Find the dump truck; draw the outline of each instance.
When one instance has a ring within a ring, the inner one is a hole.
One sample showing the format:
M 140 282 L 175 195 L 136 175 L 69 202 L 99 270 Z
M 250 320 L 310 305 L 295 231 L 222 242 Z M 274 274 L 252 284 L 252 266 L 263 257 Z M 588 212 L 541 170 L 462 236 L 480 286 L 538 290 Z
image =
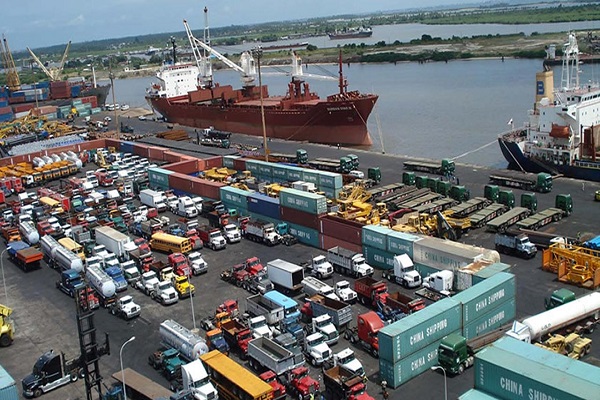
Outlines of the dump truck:
M 252 340 L 252 333 L 246 325 L 235 319 L 231 319 L 231 320 L 223 322 L 220 327 L 223 333 L 224 337 L 228 344 L 230 349 L 236 351 L 241 359 L 244 360 L 247 358 L 249 342 Z
M 7 249 L 9 259 L 25 272 L 40 268 L 40 262 L 43 258 L 43 253 L 26 243 L 21 241 L 8 242 Z
M 421 161 L 408 161 L 404 162 L 404 169 L 411 171 L 415 171 L 424 172 L 446 176 L 450 175 L 454 175 L 455 169 L 455 164 L 453 160 L 449 159 L 443 159 L 439 162 Z
M 422 283 L 422 279 L 420 273 L 415 270 L 413 262 L 407 254 L 393 256 L 393 269 L 383 271 L 382 276 L 383 278 L 401 285 L 407 288 L 412 288 L 419 287 Z
M 382 280 L 376 280 L 371 277 L 367 276 L 367 277 L 360 278 L 355 281 L 354 288 L 357 294 L 358 300 L 360 303 L 368 307 L 375 307 L 377 302 L 381 297 L 386 295 L 388 290 L 387 284 Z
M 359 277 L 372 276 L 374 271 L 372 267 L 367 264 L 363 254 L 346 249 L 339 246 L 336 246 L 327 250 L 327 259 L 333 266 L 335 271 L 358 278 Z
M 515 207 L 503 214 L 493 219 L 486 224 L 486 230 L 493 232 L 505 232 L 510 226 L 527 217 L 531 212 L 529 209 L 522 207 Z
M 425 308 L 425 302 L 420 298 L 414 297 L 398 292 L 394 292 L 392 293 L 387 293 L 387 295 L 383 296 L 381 301 L 385 307 L 389 307 L 393 310 L 399 310 L 406 315 L 411 314 L 424 308 Z
M 512 230 L 508 230 L 505 232 L 495 234 L 495 249 L 499 252 L 505 254 L 518 256 L 527 259 L 535 257 L 537 253 L 537 249 L 535 245 L 529 241 L 529 237 L 525 234 L 519 231 Z
M 280 235 L 275 231 L 275 227 L 273 223 L 262 220 L 250 220 L 244 228 L 243 232 L 243 236 L 248 239 L 257 242 L 266 244 L 270 246 L 273 246 L 279 243 L 281 239 Z
M 497 185 L 511 187 L 530 191 L 534 191 L 544 193 L 549 193 L 552 189 L 552 177 L 550 174 L 542 172 L 537 174 L 505 170 L 497 172 L 489 176 L 490 183 Z
M 285 315 L 284 309 L 263 296 L 262 294 L 257 294 L 246 298 L 246 312 L 255 316 L 264 316 L 269 325 L 277 325 L 284 319 Z
M 304 364 L 304 357 L 300 354 L 296 354 L 284 348 L 270 339 L 265 337 L 262 337 L 251 340 L 248 344 L 248 349 L 247 353 L 249 366 L 258 371 L 265 369 L 271 370 L 278 376 L 283 374 Z
M 373 400 L 375 399 L 366 393 L 366 385 L 362 377 L 354 374 L 347 370 L 339 366 L 336 366 L 323 371 L 323 378 L 325 389 L 328 399 L 335 400 Z
M 302 282 L 303 290 L 306 297 L 313 296 L 317 294 L 334 299 L 340 301 L 339 297 L 335 293 L 334 288 L 322 281 L 321 281 L 314 277 L 308 276 L 303 279 Z
M 214 228 L 207 225 L 202 225 L 197 228 L 197 232 L 199 237 L 202 241 L 205 247 L 209 247 L 213 250 L 217 250 L 226 248 L 227 243 L 221 232 L 218 228 Z
M 0 304 L 0 347 L 6 347 L 12 344 L 14 337 L 14 327 L 10 318 L 13 310 L 6 306 Z
M 353 318 L 353 313 L 352 308 L 349 304 L 319 295 L 315 295 L 306 299 L 306 301 L 301 310 L 303 322 L 307 323 L 312 320 L 312 318 L 327 314 L 339 332 L 343 332 L 350 324 Z

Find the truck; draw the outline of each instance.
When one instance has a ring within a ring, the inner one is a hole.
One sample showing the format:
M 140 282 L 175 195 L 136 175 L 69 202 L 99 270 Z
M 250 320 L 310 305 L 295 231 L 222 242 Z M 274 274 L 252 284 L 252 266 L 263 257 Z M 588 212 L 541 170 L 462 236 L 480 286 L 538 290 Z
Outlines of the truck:
M 447 176 L 454 175 L 455 171 L 455 164 L 453 160 L 449 159 L 443 159 L 439 162 L 425 161 L 404 161 L 404 169 L 411 171 L 425 172 L 440 175 Z
M 226 212 L 219 212 L 215 210 L 207 213 L 204 213 L 204 217 L 208 220 L 210 228 L 211 227 L 222 229 L 225 226 L 229 224 L 229 214 Z
M 133 301 L 133 296 L 127 295 L 119 298 L 113 303 L 109 306 L 109 310 L 112 315 L 118 316 L 127 320 L 133 319 L 141 314 L 141 307 Z
M 276 232 L 275 227 L 273 223 L 262 220 L 249 220 L 245 226 L 242 232 L 243 236 L 248 239 L 259 243 L 263 243 L 272 246 L 277 245 L 281 240 L 280 235 Z
M 306 358 L 314 367 L 319 367 L 330 360 L 332 356 L 332 352 L 328 345 L 327 345 L 325 336 L 321 332 L 316 332 L 304 337 L 303 345 L 303 351 Z
M 222 330 L 224 337 L 228 344 L 230 349 L 237 351 L 240 359 L 244 360 L 247 358 L 248 350 L 248 344 L 252 339 L 252 333 L 247 326 L 236 319 L 232 319 L 222 323 L 220 329 Z
M 350 341 L 353 344 L 358 344 L 372 354 L 375 359 L 379 357 L 378 333 L 380 329 L 384 327 L 384 323 L 374 311 L 370 311 L 366 313 L 358 315 L 357 320 L 357 326 L 346 329 L 344 333 L 345 339 Z
M 43 253 L 37 249 L 22 241 L 14 241 L 7 244 L 7 252 L 9 256 L 9 259 L 25 272 L 28 272 L 32 270 L 41 268 L 40 262 L 43 258 Z
M 39 357 L 34 365 L 32 373 L 26 376 L 22 379 L 23 395 L 26 397 L 38 397 L 45 393 L 78 380 L 78 378 L 83 378 L 83 364 L 85 360 L 83 355 L 72 359 L 66 359 L 64 353 L 55 353 L 51 350 Z M 104 344 L 97 346 L 95 355 L 99 357 L 110 353 L 110 347 L 108 337 L 106 333 Z
M 332 322 L 332 318 L 327 314 L 322 314 L 317 316 L 313 316 L 310 323 L 305 326 L 305 330 L 307 335 L 317 332 L 321 333 L 325 337 L 325 342 L 329 345 L 334 345 L 338 343 L 339 337 L 339 333 L 336 327 Z
M 172 348 L 180 352 L 180 356 L 189 362 L 191 362 L 198 359 L 200 355 L 207 353 L 209 350 L 205 340 L 203 338 L 177 322 L 171 319 L 167 319 L 160 324 L 159 329 L 159 336 L 162 345 L 168 348 Z
M 153 262 L 150 266 L 149 270 L 155 273 L 157 278 L 162 281 L 166 280 L 171 281 L 176 275 L 174 272 L 173 268 L 168 265 L 161 260 Z
M 249 365 L 255 370 L 261 372 L 265 369 L 272 371 L 277 375 L 282 375 L 304 364 L 304 357 L 300 354 L 296 354 L 284 348 L 269 338 L 263 337 L 251 340 L 248 344 L 248 350 L 247 352 Z
M 208 272 L 207 264 L 200 252 L 193 252 L 188 254 L 187 259 L 192 271 L 193 275 L 199 275 Z
M 214 228 L 207 225 L 202 225 L 197 228 L 197 232 L 204 245 L 205 246 L 210 248 L 213 250 L 217 250 L 226 248 L 226 241 L 221 232 L 218 228 Z
M 69 269 L 61 272 L 60 279 L 56 281 L 55 287 L 62 291 L 69 296 L 74 298 L 77 291 L 82 289 L 86 287 L 85 283 L 82 279 L 80 273 L 73 269 Z
M 319 279 L 323 279 L 332 276 L 333 272 L 333 267 L 331 263 L 327 259 L 324 255 L 318 255 L 313 257 L 307 262 L 299 264 L 308 272 Z
M 178 294 L 170 280 L 164 280 L 159 282 L 155 282 L 152 290 L 150 293 L 150 297 L 155 300 L 159 302 L 163 305 L 168 305 L 173 304 L 178 302 L 179 298 Z
M 493 219 L 486 224 L 486 230 L 493 232 L 504 232 L 512 225 L 525 218 L 530 215 L 531 211 L 529 209 L 522 207 L 514 207 L 505 213 Z
M 149 296 L 151 292 L 152 292 L 154 288 L 154 284 L 159 282 L 157 275 L 154 271 L 149 271 L 142 274 L 140 280 L 136 284 L 136 288 L 142 291 Z
M 250 330 L 251 330 L 253 338 L 264 337 L 273 338 L 273 329 L 268 325 L 265 316 L 260 316 L 252 317 L 246 314 L 244 320 Z
M 14 337 L 14 326 L 10 318 L 13 311 L 12 309 L 4 305 L 0 305 L 0 347 L 7 347 L 11 345 L 13 341 Z
M 507 335 L 526 342 L 531 343 L 541 340 L 548 334 L 562 334 L 575 333 L 580 334 L 584 332 L 591 333 L 600 321 L 600 292 L 594 292 L 587 295 L 566 303 L 523 320 L 522 322 L 514 321 L 511 330 L 507 332 Z
M 508 230 L 502 233 L 499 232 L 495 234 L 494 243 L 495 241 L 495 249 L 499 252 L 504 254 L 513 255 L 526 259 L 534 258 L 537 253 L 537 248 L 534 244 L 530 242 L 529 237 L 525 234 L 519 231 L 512 230 Z
M 379 298 L 386 296 L 388 289 L 387 284 L 382 280 L 376 280 L 369 276 L 357 279 L 354 284 L 354 289 L 357 294 L 358 301 L 362 304 L 368 307 L 375 307 Z
M 320 387 L 319 382 L 309 376 L 309 371 L 307 366 L 300 366 L 289 371 L 279 377 L 280 381 L 285 385 L 290 395 L 299 400 L 307 400 L 316 398 L 319 392 Z
M 195 295 L 195 286 L 189 282 L 189 276 L 182 276 L 178 275 L 172 278 L 171 282 L 177 293 L 180 299 L 186 298 Z
M 550 297 L 544 299 L 545 307 L 546 310 L 549 310 L 572 301 L 576 299 L 575 293 L 565 288 L 561 288 L 553 291 Z
M 341 280 L 334 284 L 334 290 L 338 297 L 344 302 L 348 304 L 354 304 L 357 299 L 357 294 L 351 287 L 349 281 L 345 280 Z
M 319 294 L 326 297 L 334 299 L 339 301 L 340 299 L 334 291 L 334 288 L 312 276 L 308 276 L 303 279 L 302 282 L 303 289 L 306 297 L 310 297 Z
M 338 366 L 344 369 L 354 375 L 360 376 L 364 380 L 366 380 L 366 374 L 362 364 L 356 357 L 354 351 L 348 347 L 334 354 L 331 360 L 323 365 L 323 369 L 326 370 Z
M 346 249 L 339 246 L 336 246 L 327 250 L 327 259 L 333 266 L 336 272 L 345 274 L 356 278 L 368 276 L 372 276 L 374 271 L 372 267 L 367 264 L 363 254 Z
M 97 293 L 101 306 L 106 308 L 116 301 L 116 287 L 114 282 L 101 268 L 96 265 L 88 265 L 85 275 L 90 285 Z
M 232 223 L 229 223 L 222 227 L 223 234 L 226 239 L 228 243 L 232 244 L 233 243 L 237 243 L 241 241 L 241 233 L 237 225 L 236 225 Z
M 107 268 L 104 268 L 104 272 L 114 281 L 117 293 L 126 290 L 128 286 L 128 283 L 124 276 L 120 266 L 111 266 Z
M 518 222 L 517 223 L 517 227 L 521 229 L 527 229 L 536 230 L 552 222 L 556 222 L 571 214 L 573 209 L 573 202 L 570 194 L 558 194 L 555 199 L 555 206 L 541 211 L 526 218 Z
M 94 227 L 95 236 L 95 240 L 98 245 L 104 245 L 107 251 L 111 252 L 116 255 L 119 260 L 122 261 L 126 260 L 129 256 L 129 251 L 134 249 L 137 247 L 129 236 L 122 233 L 108 226 L 100 226 L 95 228 Z
M 492 202 L 484 197 L 475 197 L 465 202 L 462 202 L 450 208 L 445 214 L 454 218 L 463 218 L 467 217 L 475 212 L 480 210 L 486 207 L 492 203 Z
M 132 223 L 130 227 L 131 232 L 138 236 L 140 236 L 148 240 L 150 239 L 153 234 L 162 231 L 164 225 L 162 221 L 156 218 L 150 218 L 152 219 L 143 220 L 138 223 Z
M 141 279 L 140 271 L 133 260 L 129 260 L 121 263 L 121 268 L 123 272 L 123 276 L 129 285 L 134 288 L 136 287 L 136 283 Z
M 211 352 L 213 350 L 218 350 L 225 355 L 229 355 L 229 346 L 225 340 L 223 334 L 222 330 L 218 328 L 211 330 L 207 331 L 205 336 L 206 344 Z
M 452 294 L 454 275 L 451 270 L 442 270 L 431 274 L 424 278 L 423 285 L 423 289 L 416 292 L 419 295 L 434 301 L 440 300 L 441 298 L 449 296 Z
M 493 203 L 478 211 L 470 215 L 469 218 L 472 228 L 480 228 L 484 226 L 488 222 L 502 214 L 509 208 L 506 205 L 497 203 Z
M 417 298 L 409 296 L 399 292 L 395 292 L 391 293 L 387 293 L 387 295 L 383 297 L 382 303 L 393 310 L 399 310 L 406 315 L 411 314 L 424 308 L 425 308 L 425 303 L 422 298 Z
M 491 184 L 522 189 L 528 191 L 534 191 L 542 193 L 549 193 L 552 189 L 552 177 L 550 174 L 542 172 L 538 173 L 538 174 L 504 170 L 504 171 L 497 172 L 489 176 L 489 180 Z
M 281 259 L 275 259 L 267 263 L 268 277 L 275 287 L 280 289 L 285 293 L 295 293 L 302 289 L 302 282 L 304 279 L 304 269 L 300 266 Z
M 167 206 L 164 201 L 162 193 L 149 189 L 145 189 L 140 191 L 139 196 L 140 202 L 144 205 L 156 208 L 159 212 L 163 212 L 167 210 Z
M 399 284 L 406 288 L 415 288 L 421 286 L 422 282 L 422 278 L 419 272 L 415 270 L 413 262 L 407 254 L 395 255 L 393 261 L 393 268 L 389 270 L 383 270 L 382 275 L 383 279 Z
M 323 370 L 323 379 L 325 387 L 325 391 L 328 399 L 335 400 L 373 400 L 375 399 L 366 393 L 366 384 L 362 377 L 354 374 L 347 370 L 339 366 L 335 366 L 331 368 Z
M 181 374 L 181 367 L 186 363 L 180 356 L 179 351 L 173 348 L 168 348 L 163 350 L 163 349 L 153 352 L 148 358 L 148 362 L 154 369 L 158 370 L 170 381 L 179 378 Z
M 344 331 L 351 322 L 353 317 L 352 307 L 349 304 L 319 295 L 317 295 L 307 298 L 301 310 L 302 318 L 305 323 L 310 323 L 312 318 L 327 314 L 331 319 L 332 322 L 339 332 Z
M 1 232 L 5 242 L 5 244 L 15 241 L 20 241 L 21 239 L 21 235 L 18 228 L 7 224 L 7 225 L 1 227 Z
M 168 264 L 173 270 L 176 275 L 183 276 L 191 276 L 192 272 L 190 267 L 188 263 L 188 258 L 184 254 L 180 253 L 170 253 L 167 258 Z
M 246 298 L 246 312 L 254 316 L 264 316 L 269 325 L 277 325 L 284 319 L 285 315 L 283 307 L 277 305 L 265 297 L 261 294 L 256 294 Z
M 193 202 L 189 196 L 183 196 L 178 198 L 176 213 L 178 215 L 187 218 L 194 218 L 198 216 L 198 211 L 195 206 Z
M 23 240 L 24 241 L 31 245 L 35 245 L 40 241 L 40 236 L 33 222 L 29 221 L 23 221 L 18 223 L 19 231 Z
M 210 377 L 200 359 L 196 359 L 181 366 L 181 377 L 177 377 L 170 382 L 170 389 L 177 393 L 169 397 L 169 399 L 160 397 L 156 400 L 206 400 L 218 398 L 217 390 L 211 382 Z
M 142 254 L 139 249 L 135 249 L 129 252 L 129 257 L 139 269 L 141 271 L 145 272 L 149 271 L 150 266 L 155 262 L 154 257 L 149 253 Z

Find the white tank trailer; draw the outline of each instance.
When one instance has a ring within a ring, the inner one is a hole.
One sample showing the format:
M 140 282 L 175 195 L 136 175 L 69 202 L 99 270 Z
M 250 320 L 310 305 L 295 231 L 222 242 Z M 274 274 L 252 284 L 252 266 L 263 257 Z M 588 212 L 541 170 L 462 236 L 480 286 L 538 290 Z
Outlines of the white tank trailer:
M 43 235 L 39 241 L 41 250 L 47 263 L 51 263 L 54 258 L 54 254 L 59 247 L 61 246 L 53 236 L 47 235 Z
M 39 242 L 40 238 L 39 234 L 36 229 L 32 222 L 28 221 L 24 221 L 19 224 L 19 230 L 23 238 L 28 244 L 33 245 L 37 244 Z
M 73 269 L 79 273 L 83 271 L 84 267 L 81 258 L 62 246 L 59 246 L 54 253 L 53 260 L 56 268 L 60 268 L 62 270 Z
M 507 335 L 529 343 L 536 341 L 548 334 L 577 323 L 585 329 L 593 329 L 593 326 L 599 322 L 600 316 L 600 292 L 594 292 L 590 294 L 552 309 L 525 319 L 521 322 L 515 321 L 511 330 L 507 332 Z M 587 319 L 586 323 L 582 322 Z
M 116 286 L 112 279 L 100 268 L 91 264 L 86 270 L 86 276 L 91 286 L 100 294 L 105 298 L 109 298 L 115 295 L 116 291 Z
M 207 344 L 203 338 L 173 320 L 164 320 L 159 327 L 159 334 L 162 344 L 175 349 L 179 351 L 181 356 L 189 362 L 193 361 L 209 351 Z

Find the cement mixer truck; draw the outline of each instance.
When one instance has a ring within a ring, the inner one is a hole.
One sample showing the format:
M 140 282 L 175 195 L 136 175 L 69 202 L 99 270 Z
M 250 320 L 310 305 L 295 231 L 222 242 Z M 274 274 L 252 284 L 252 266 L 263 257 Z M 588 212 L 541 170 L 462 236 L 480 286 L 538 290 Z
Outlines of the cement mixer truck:
M 585 332 L 591 333 L 600 322 L 600 292 L 594 292 L 585 296 L 531 317 L 527 318 L 521 322 L 515 321 L 511 329 L 507 334 L 512 337 L 530 343 L 542 340 L 547 335 L 551 334 L 574 333 L 580 334 Z
M 90 285 L 96 292 L 101 306 L 107 308 L 116 301 L 116 287 L 113 281 L 100 267 L 95 264 L 93 265 L 88 265 L 86 269 L 86 276 Z
M 204 338 L 194 333 L 190 330 L 181 325 L 175 321 L 170 319 L 162 322 L 159 327 L 159 335 L 161 340 L 161 344 L 167 347 L 177 350 L 182 358 L 189 362 L 199 359 L 200 356 L 208 352 L 209 350 Z

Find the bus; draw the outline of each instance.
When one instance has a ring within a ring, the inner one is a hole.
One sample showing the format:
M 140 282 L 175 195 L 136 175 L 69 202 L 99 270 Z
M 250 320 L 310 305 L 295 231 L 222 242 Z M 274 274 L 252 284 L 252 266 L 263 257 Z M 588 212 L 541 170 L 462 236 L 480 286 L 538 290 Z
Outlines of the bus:
M 58 243 L 76 255 L 83 261 L 85 261 L 85 254 L 83 246 L 78 243 L 72 239 L 68 237 L 65 237 L 58 240 Z
M 63 212 L 62 205 L 60 202 L 50 197 L 44 196 L 39 198 L 39 202 L 44 206 L 44 208 L 48 209 L 50 214 L 51 213 L 58 212 L 58 213 Z
M 229 400 L 273 400 L 273 390 L 270 385 L 236 362 L 216 349 L 200 356 L 201 361 L 203 362 L 213 383 L 217 388 L 220 399 Z
M 128 399 L 137 400 L 154 400 L 158 398 L 162 398 L 169 399 L 173 392 L 172 392 L 150 379 L 127 367 L 123 372 L 115 372 L 112 377 L 123 384 L 123 376 L 125 379 L 125 383 Z
M 151 249 L 168 253 L 188 253 L 192 251 L 192 246 L 191 242 L 189 238 L 181 237 L 162 232 L 158 232 L 151 235 L 150 245 Z

